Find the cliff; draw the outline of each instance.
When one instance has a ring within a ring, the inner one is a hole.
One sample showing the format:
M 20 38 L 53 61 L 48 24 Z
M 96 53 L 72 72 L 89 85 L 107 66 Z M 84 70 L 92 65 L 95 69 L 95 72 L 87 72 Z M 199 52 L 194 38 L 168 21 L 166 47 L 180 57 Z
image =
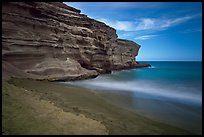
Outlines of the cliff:
M 138 67 L 144 67 L 149 65 L 140 65 L 135 62 L 135 57 L 138 53 L 140 46 L 133 41 L 117 39 L 116 30 L 103 23 L 90 18 L 83 14 L 80 14 L 80 10 L 71 7 L 59 2 L 51 2 L 47 3 L 41 2 L 4 2 L 2 5 L 2 64 L 3 74 L 19 77 L 25 77 L 42 80 L 44 79 L 53 80 L 72 80 L 83 79 L 91 77 L 95 77 L 102 73 L 112 72 L 110 70 Z

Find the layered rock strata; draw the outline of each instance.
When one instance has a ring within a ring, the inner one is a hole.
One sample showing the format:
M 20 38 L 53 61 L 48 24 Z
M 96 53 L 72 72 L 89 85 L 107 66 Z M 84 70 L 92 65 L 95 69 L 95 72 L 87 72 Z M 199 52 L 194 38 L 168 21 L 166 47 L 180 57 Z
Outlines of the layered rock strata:
M 44 79 L 51 80 L 74 80 L 95 77 L 102 73 L 112 72 L 110 70 L 138 67 L 142 66 L 143 67 L 149 65 L 138 65 L 135 61 L 135 56 L 137 56 L 140 46 L 133 41 L 118 39 L 117 38 L 116 30 L 103 23 L 90 18 L 83 14 L 80 14 L 80 10 L 75 9 L 60 2 L 51 2 L 47 3 L 43 2 L 4 2 L 2 6 L 2 64 L 3 72 L 13 76 L 24 77 L 43 80 Z

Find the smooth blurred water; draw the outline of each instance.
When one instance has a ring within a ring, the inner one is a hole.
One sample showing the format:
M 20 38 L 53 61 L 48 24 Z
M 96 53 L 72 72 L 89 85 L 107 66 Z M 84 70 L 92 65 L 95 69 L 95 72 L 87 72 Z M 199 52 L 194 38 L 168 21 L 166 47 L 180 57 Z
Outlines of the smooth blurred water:
M 148 63 L 152 65 L 152 67 L 148 68 L 131 69 L 118 71 L 113 71 L 112 74 L 105 74 L 93 79 L 88 80 L 84 80 L 72 82 L 66 82 L 65 84 L 83 87 L 96 90 L 109 101 L 113 103 L 133 110 L 147 117 L 169 124 L 188 130 L 194 133 L 201 134 L 202 132 L 202 62 L 139 62 L 142 63 Z

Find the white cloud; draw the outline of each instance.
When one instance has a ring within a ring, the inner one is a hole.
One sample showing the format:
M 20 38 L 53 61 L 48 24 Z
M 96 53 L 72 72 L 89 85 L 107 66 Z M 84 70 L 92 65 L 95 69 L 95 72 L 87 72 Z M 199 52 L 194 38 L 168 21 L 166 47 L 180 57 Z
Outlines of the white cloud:
M 152 29 L 156 27 L 156 24 L 157 20 L 149 18 L 143 18 L 145 19 L 141 19 L 137 22 L 139 23 L 134 24 L 137 26 L 135 26 L 135 30 L 145 30 Z
M 146 40 L 156 36 L 158 35 L 143 35 L 145 36 L 141 36 L 134 38 L 137 40 Z
M 172 26 L 177 25 L 181 23 L 185 22 L 193 18 L 195 16 L 184 16 L 186 17 L 182 17 L 173 19 L 164 20 L 160 23 L 161 27 L 162 28 L 166 28 Z
M 112 21 L 107 19 L 101 18 L 96 20 L 106 23 L 105 24 L 110 26 L 118 30 L 128 31 L 132 31 L 133 26 L 134 28 L 134 23 L 129 21 Z
M 184 16 L 186 17 L 182 17 L 171 19 L 162 19 L 148 18 L 144 18 L 139 20 L 138 23 L 135 23 L 136 27 L 135 31 L 136 30 L 159 30 L 166 29 L 173 26 L 178 25 L 187 21 L 193 18 L 195 16 Z
M 97 20 L 101 21 L 114 28 L 117 30 L 130 31 L 136 31 L 153 30 L 163 30 L 168 28 L 174 26 L 178 25 L 192 19 L 197 16 L 197 14 L 195 15 L 187 16 L 170 19 L 162 18 L 144 18 L 138 19 L 134 21 L 120 21 L 118 20 L 114 21 L 102 18 Z

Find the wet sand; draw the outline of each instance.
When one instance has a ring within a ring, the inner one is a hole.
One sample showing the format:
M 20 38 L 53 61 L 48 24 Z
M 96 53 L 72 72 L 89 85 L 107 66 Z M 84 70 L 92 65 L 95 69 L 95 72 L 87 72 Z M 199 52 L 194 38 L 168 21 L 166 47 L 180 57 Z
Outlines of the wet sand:
M 63 85 L 54 82 L 42 81 L 38 81 L 27 79 L 15 79 L 13 78 L 8 81 L 3 81 L 2 93 L 3 105 L 2 119 L 3 121 L 2 125 L 3 134 L 117 134 L 115 135 L 132 134 L 141 135 L 148 134 L 152 135 L 169 134 L 193 134 L 189 132 L 160 122 L 159 122 L 146 118 L 133 111 L 119 107 L 109 102 L 103 97 L 101 97 L 96 91 L 80 88 L 63 86 Z

